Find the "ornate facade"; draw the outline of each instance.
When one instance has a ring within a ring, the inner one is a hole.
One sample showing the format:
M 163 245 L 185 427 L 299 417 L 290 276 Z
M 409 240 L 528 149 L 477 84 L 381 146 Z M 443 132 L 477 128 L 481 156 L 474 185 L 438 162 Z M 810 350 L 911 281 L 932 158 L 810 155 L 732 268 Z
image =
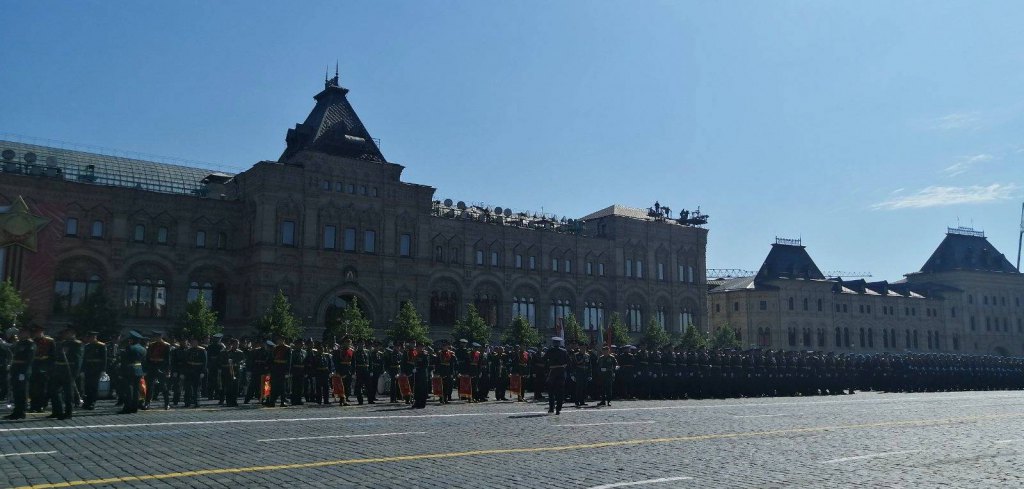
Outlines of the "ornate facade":
M 277 161 L 262 161 L 237 175 L 16 142 L 0 141 L 4 154 L 0 175 L 0 205 L 23 197 L 32 215 L 48 221 L 38 231 L 38 247 L 35 251 L 5 248 L 5 276 L 12 277 L 29 299 L 34 319 L 49 325 L 63 324 L 73 306 L 100 290 L 123 309 L 123 324 L 139 328 L 170 328 L 190 300 L 202 294 L 219 313 L 228 331 L 245 334 L 279 289 L 288 296 L 309 334 L 316 334 L 336 311 L 355 297 L 378 331 L 383 332 L 403 301 L 410 299 L 439 336 L 472 304 L 499 330 L 520 314 L 543 330 L 552 330 L 569 312 L 594 333 L 617 312 L 636 332 L 650 318 L 674 332 L 705 317 L 706 216 L 684 213 L 674 219 L 667 208 L 636 209 L 614 205 L 577 220 L 436 200 L 433 187 L 401 181 L 403 166 L 387 161 L 356 115 L 336 77 L 327 81 L 307 119 L 287 132 L 287 147 Z
M 824 276 L 799 241 L 777 240 L 756 275 L 724 280 L 709 292 L 709 314 L 712 328 L 728 325 L 738 330 L 745 345 L 764 348 L 870 352 L 956 352 L 976 354 L 1024 355 L 1024 276 L 977 230 L 958 228 L 948 230 L 946 237 L 921 269 L 894 283 L 884 282 L 848 281 Z

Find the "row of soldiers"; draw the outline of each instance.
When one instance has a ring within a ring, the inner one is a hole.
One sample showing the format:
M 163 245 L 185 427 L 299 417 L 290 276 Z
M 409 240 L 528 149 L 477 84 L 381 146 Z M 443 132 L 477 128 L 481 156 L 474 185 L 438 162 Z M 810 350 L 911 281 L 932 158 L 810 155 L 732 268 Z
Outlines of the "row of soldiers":
M 152 332 L 146 337 L 134 330 L 107 345 L 92 331 L 79 340 L 72 329 L 65 329 L 54 340 L 37 327 L 8 332 L 7 342 L 0 344 L 0 400 L 11 390 L 15 407 L 7 419 L 22 419 L 26 412 L 41 412 L 51 403 L 53 418 L 70 419 L 74 407 L 94 409 L 101 375 L 107 371 L 123 414 L 149 408 L 154 400 L 167 409 L 184 401 L 184 407 L 198 407 L 201 396 L 230 407 L 256 400 L 268 406 L 349 404 L 353 395 L 358 403 L 375 403 L 379 384 L 386 385 L 390 400 L 422 408 L 432 394 L 441 405 L 451 402 L 457 386 L 460 397 L 471 403 L 491 400 L 526 400 L 529 391 L 535 401 L 549 400 L 549 411 L 558 412 L 566 399 L 581 407 L 592 399 L 608 405 L 614 399 L 672 399 L 845 394 L 864 389 L 896 392 L 1015 389 L 1024 388 L 1024 360 L 1018 358 L 940 354 L 858 354 L 771 350 L 685 350 L 680 347 L 649 348 L 609 345 L 599 350 L 581 343 L 566 349 L 556 337 L 551 347 L 485 346 L 460 339 L 456 344 L 441 340 L 435 348 L 422 343 L 386 346 L 374 341 L 313 342 L 300 339 L 259 342 L 216 335 L 201 341 L 197 338 L 165 340 L 162 332 Z

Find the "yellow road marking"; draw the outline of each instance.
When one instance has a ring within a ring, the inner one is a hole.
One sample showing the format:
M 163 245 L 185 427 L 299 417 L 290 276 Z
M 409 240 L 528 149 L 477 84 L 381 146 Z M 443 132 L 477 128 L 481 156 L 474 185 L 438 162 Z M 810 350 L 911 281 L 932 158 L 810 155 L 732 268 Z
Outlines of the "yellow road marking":
M 215 475 L 287 470 L 374 463 L 384 463 L 494 455 L 551 452 L 604 448 L 621 446 L 654 444 L 794 434 L 849 429 L 952 424 L 952 423 L 1024 417 L 1024 413 L 994 415 L 855 424 L 730 433 L 695 435 L 673 437 L 612 441 L 583 444 L 556 446 L 477 450 L 473 451 L 436 453 L 370 458 L 347 459 L 275 465 L 206 469 L 158 474 L 136 475 L 21 486 L 14 489 L 34 489 L 57 488 L 169 479 Z

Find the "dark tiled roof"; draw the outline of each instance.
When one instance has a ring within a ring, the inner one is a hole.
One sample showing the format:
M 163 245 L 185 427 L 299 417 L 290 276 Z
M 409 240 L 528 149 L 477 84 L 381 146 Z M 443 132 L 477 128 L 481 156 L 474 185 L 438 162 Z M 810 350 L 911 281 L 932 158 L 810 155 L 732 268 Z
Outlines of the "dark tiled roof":
M 348 90 L 338 85 L 337 76 L 325 83 L 325 89 L 314 97 L 316 105 L 303 123 L 288 131 L 286 138 L 287 146 L 279 161 L 284 162 L 300 151 L 310 150 L 338 156 L 381 162 L 386 162 L 376 143 L 365 128 L 346 97 Z
M 824 280 L 825 277 L 806 251 L 804 246 L 775 243 L 758 272 L 756 277 L 757 281 L 775 279 L 779 278 Z
M 718 293 L 741 290 L 755 290 L 754 277 L 740 277 L 723 280 L 721 284 L 710 292 L 712 293 Z
M 982 235 L 972 235 L 949 232 L 921 269 L 921 273 L 935 273 L 962 270 L 1013 273 L 1019 273 L 1011 262 L 1002 254 Z

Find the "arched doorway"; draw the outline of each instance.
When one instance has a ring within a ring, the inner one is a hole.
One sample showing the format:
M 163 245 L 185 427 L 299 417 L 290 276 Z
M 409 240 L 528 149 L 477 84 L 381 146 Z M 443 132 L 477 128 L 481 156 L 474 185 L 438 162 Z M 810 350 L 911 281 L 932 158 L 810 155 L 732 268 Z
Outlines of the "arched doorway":
M 325 328 L 333 321 L 342 314 L 346 307 L 354 303 L 358 308 L 364 317 L 369 320 L 373 324 L 372 312 L 365 299 L 354 294 L 348 293 L 343 293 L 335 296 L 326 308 L 323 325 Z

